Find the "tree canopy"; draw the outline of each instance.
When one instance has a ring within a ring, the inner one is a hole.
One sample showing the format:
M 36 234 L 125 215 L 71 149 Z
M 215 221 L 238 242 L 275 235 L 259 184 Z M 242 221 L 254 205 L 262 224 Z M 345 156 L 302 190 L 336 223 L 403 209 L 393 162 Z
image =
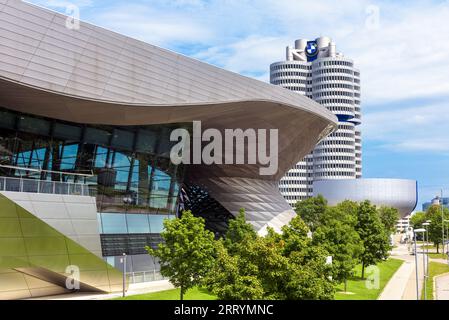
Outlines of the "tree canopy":
M 160 259 L 162 273 L 177 287 L 181 287 L 181 300 L 188 289 L 197 285 L 205 286 L 221 299 L 245 300 L 266 299 L 333 299 L 337 284 L 345 281 L 351 276 L 355 266 L 362 262 L 362 278 L 366 267 L 387 258 L 390 249 L 389 236 L 396 222 L 397 210 L 389 208 L 377 208 L 368 201 L 360 203 L 345 201 L 335 206 L 328 206 L 326 200 L 321 196 L 305 200 L 296 205 L 297 215 L 277 233 L 271 228 L 267 228 L 267 235 L 261 237 L 246 220 L 243 208 L 234 219 L 229 220 L 228 230 L 222 239 L 215 240 L 212 232 L 205 230 L 204 218 L 194 217 L 190 211 L 185 211 L 180 218 L 164 221 L 163 242 L 155 249 L 147 247 L 148 253 Z M 432 216 L 437 229 L 438 217 L 437 212 L 429 211 L 428 217 Z M 332 256 L 332 264 L 328 263 L 328 256 Z
M 319 226 L 321 219 L 322 214 L 325 212 L 327 205 L 327 200 L 321 195 L 316 196 L 318 197 L 313 197 L 297 202 L 295 206 L 295 210 L 296 212 L 306 224 L 312 232 Z
M 396 225 L 400 217 L 399 212 L 396 208 L 382 206 L 382 207 L 378 208 L 378 211 L 381 221 L 385 227 L 386 231 L 390 234 L 393 234 L 396 230 Z
M 362 279 L 364 276 L 364 271 L 366 266 L 373 265 L 380 261 L 385 259 L 388 257 L 388 253 L 391 248 L 389 241 L 389 236 L 386 231 L 384 226 L 382 223 L 375 206 L 368 201 L 363 201 L 358 208 L 358 221 L 356 227 L 356 231 L 358 232 L 363 244 L 363 251 L 360 257 L 362 264 Z
M 211 231 L 205 230 L 205 223 L 203 218 L 194 216 L 190 211 L 183 211 L 181 218 L 170 220 L 166 219 L 164 222 L 164 230 L 161 234 L 163 242 L 158 245 L 157 250 L 147 246 L 146 249 L 150 255 L 159 258 L 161 266 L 161 274 L 169 278 L 170 282 L 176 287 L 180 287 L 180 295 L 181 301 L 187 290 L 200 283 L 201 279 L 210 269 L 214 265 L 215 255 L 214 235 Z
M 318 227 L 313 235 L 313 243 L 316 245 L 321 244 L 329 253 L 332 257 L 332 278 L 338 282 L 345 282 L 353 274 L 353 270 L 359 261 L 359 257 L 363 250 L 363 244 L 358 233 L 355 229 L 357 218 L 352 212 L 345 211 L 340 207 L 329 207 L 324 214 L 325 221 Z

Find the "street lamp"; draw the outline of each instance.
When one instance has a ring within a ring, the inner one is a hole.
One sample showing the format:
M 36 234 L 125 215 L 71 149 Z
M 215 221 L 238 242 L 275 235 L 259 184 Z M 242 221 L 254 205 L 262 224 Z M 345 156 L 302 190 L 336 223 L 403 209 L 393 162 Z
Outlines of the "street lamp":
M 426 254 L 425 258 L 426 262 L 426 267 L 425 271 L 426 279 L 428 278 L 429 272 L 429 267 L 428 269 L 429 261 L 429 256 L 428 258 L 429 250 L 429 237 L 428 226 L 429 226 L 431 221 L 429 220 L 426 221 L 426 222 L 422 224 L 425 228 L 426 232 L 425 232 L 424 236 L 426 236 L 425 246 L 426 250 Z M 423 255 L 424 253 L 424 248 L 423 250 Z M 444 248 L 443 246 L 443 250 L 444 252 Z
M 443 245 L 443 253 L 449 253 L 449 240 L 446 245 L 446 252 L 444 249 L 444 242 Z M 446 224 L 446 235 L 449 235 L 449 224 Z M 445 223 L 449 222 L 449 220 L 445 219 L 444 222 L 447 222 Z M 448 256 L 448 261 L 449 259 L 449 254 Z
M 443 198 L 443 189 L 441 189 L 441 193 L 440 202 L 441 210 L 442 228 L 442 240 L 443 254 L 444 252 L 445 234 L 444 229 L 444 215 Z
M 426 232 L 426 230 L 422 228 L 418 229 L 414 229 L 413 231 L 414 237 L 415 259 L 415 266 L 416 284 L 416 288 L 417 300 L 419 300 L 419 286 L 418 267 L 418 263 L 417 254 L 418 256 L 417 247 L 417 239 L 416 234 L 418 233 L 422 233 Z M 424 272 L 424 276 L 425 278 L 425 274 Z
M 125 297 L 126 293 L 126 261 L 126 253 L 123 253 L 123 257 L 120 259 L 123 264 L 123 281 L 122 296 Z

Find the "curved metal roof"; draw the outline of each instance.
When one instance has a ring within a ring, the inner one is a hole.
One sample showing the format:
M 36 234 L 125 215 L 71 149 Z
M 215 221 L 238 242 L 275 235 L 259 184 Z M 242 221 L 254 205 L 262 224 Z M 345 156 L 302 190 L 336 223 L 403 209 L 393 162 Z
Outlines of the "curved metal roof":
M 245 205 L 257 204 L 251 214 L 255 215 L 260 211 L 266 215 L 261 221 L 266 222 L 288 211 L 290 217 L 294 214 L 273 185 L 285 172 L 311 150 L 317 142 L 337 127 L 337 118 L 328 110 L 310 99 L 291 91 L 230 72 L 185 56 L 82 22 L 76 31 L 66 27 L 67 16 L 19 1 L 1 0 L 0 8 L 0 105 L 15 110 L 74 122 L 117 125 L 136 125 L 160 123 L 177 123 L 201 120 L 204 128 L 231 129 L 279 129 L 279 169 L 274 176 L 259 176 L 259 165 L 190 165 L 188 179 L 198 181 L 216 191 L 211 191 L 218 201 L 225 196 L 218 191 L 217 182 L 229 179 L 243 179 L 246 184 L 260 180 L 269 184 L 262 186 L 260 196 L 242 201 L 224 201 L 228 210 L 233 213 Z M 229 195 L 250 192 L 250 184 L 239 191 L 236 183 L 229 183 L 225 193 Z M 274 194 L 280 206 L 274 208 L 264 196 L 267 190 Z

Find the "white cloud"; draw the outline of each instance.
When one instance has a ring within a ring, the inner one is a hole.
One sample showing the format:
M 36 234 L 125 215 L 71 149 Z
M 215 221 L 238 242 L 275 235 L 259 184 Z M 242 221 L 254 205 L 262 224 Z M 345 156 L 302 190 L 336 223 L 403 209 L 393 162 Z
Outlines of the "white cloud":
M 314 1 L 304 0 L 157 0 L 148 1 L 136 0 L 132 1 L 112 1 L 104 3 L 95 10 L 84 15 L 82 10 L 82 17 L 97 24 L 139 39 L 176 50 L 187 46 L 198 47 L 197 51 L 188 54 L 240 73 L 255 74 L 260 78 L 268 79 L 269 63 L 284 59 L 285 46 L 290 45 L 298 38 L 311 38 L 327 34 L 336 41 L 338 50 L 353 58 L 361 70 L 363 102 L 371 104 L 407 98 L 446 94 L 449 90 L 449 39 L 449 7 L 448 2 L 430 1 L 417 1 L 397 2 L 358 0 L 344 0 L 337 2 L 329 0 Z M 63 5 L 69 2 L 83 7 L 95 5 L 92 0 L 36 0 L 32 2 L 54 7 Z M 379 8 L 379 22 L 377 28 L 367 28 L 367 22 L 372 22 L 373 16 L 372 8 Z
M 372 141 L 385 141 L 384 147 L 400 150 L 449 150 L 449 143 L 446 139 L 438 138 L 446 135 L 443 128 L 449 123 L 449 103 L 427 104 L 413 108 L 404 105 L 409 99 L 439 96 L 449 96 L 449 3 L 441 1 L 417 1 L 397 2 L 378 0 L 342 0 L 337 2 L 329 0 L 174 0 L 108 1 L 92 10 L 81 11 L 83 19 L 142 40 L 178 51 L 188 48 L 189 55 L 232 71 L 252 76 L 260 80 L 268 81 L 270 63 L 285 59 L 285 47 L 298 38 L 312 38 L 324 35 L 332 37 L 337 44 L 337 49 L 355 60 L 357 66 L 361 69 L 362 87 L 363 136 Z M 91 0 L 67 1 L 63 0 L 36 0 L 32 2 L 54 6 L 69 2 L 84 6 L 95 5 Z M 394 102 L 390 110 L 386 112 L 376 105 L 384 106 Z M 379 9 L 379 20 L 377 25 L 375 13 Z
M 212 33 L 200 23 L 193 21 L 187 16 L 181 16 L 175 13 L 168 12 L 161 12 L 150 5 L 136 4 L 125 4 L 118 5 L 103 11 L 99 11 L 92 19 L 96 24 L 135 38 L 157 45 L 165 46 L 176 45 L 177 42 L 188 43 L 195 43 L 199 41 L 206 41 L 213 37 Z
M 362 129 L 363 137 L 365 141 L 380 142 L 382 148 L 388 149 L 392 151 L 427 151 L 440 152 L 445 154 L 449 154 L 449 138 L 447 131 L 449 120 L 449 102 L 439 102 L 432 104 L 427 104 L 418 107 L 394 109 L 380 112 L 369 113 L 363 119 L 364 123 Z
M 29 2 L 42 6 L 54 8 L 66 8 L 69 6 L 74 5 L 79 7 L 83 7 L 92 6 L 93 4 L 93 0 L 26 0 L 26 2 Z

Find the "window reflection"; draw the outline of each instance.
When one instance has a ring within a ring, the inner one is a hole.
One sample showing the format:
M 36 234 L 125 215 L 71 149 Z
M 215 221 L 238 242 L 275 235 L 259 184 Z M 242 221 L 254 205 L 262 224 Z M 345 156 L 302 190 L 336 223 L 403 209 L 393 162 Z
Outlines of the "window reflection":
M 163 232 L 163 223 L 165 219 L 174 219 L 175 215 L 162 215 L 140 214 L 107 213 L 101 213 L 99 216 L 100 230 L 102 234 L 128 234 L 159 233 Z
M 130 214 L 126 215 L 128 229 L 128 233 L 150 233 L 150 229 L 148 219 L 148 215 Z
M 102 229 L 103 233 L 112 233 L 119 234 L 128 233 L 126 224 L 125 215 L 123 214 L 115 214 L 103 213 L 101 214 L 102 220 Z
M 88 183 L 91 194 L 96 197 L 98 212 L 115 213 L 169 215 L 175 213 L 180 180 L 182 182 L 183 168 L 175 166 L 170 162 L 168 151 L 172 145 L 168 138 L 172 128 L 184 127 L 189 129 L 189 125 L 176 124 L 170 125 L 130 126 L 106 126 L 84 125 L 23 114 L 0 108 L 0 176 L 9 176 L 52 181 Z M 37 171 L 22 170 L 16 167 L 37 169 Z M 160 229 L 160 224 L 156 229 Z

